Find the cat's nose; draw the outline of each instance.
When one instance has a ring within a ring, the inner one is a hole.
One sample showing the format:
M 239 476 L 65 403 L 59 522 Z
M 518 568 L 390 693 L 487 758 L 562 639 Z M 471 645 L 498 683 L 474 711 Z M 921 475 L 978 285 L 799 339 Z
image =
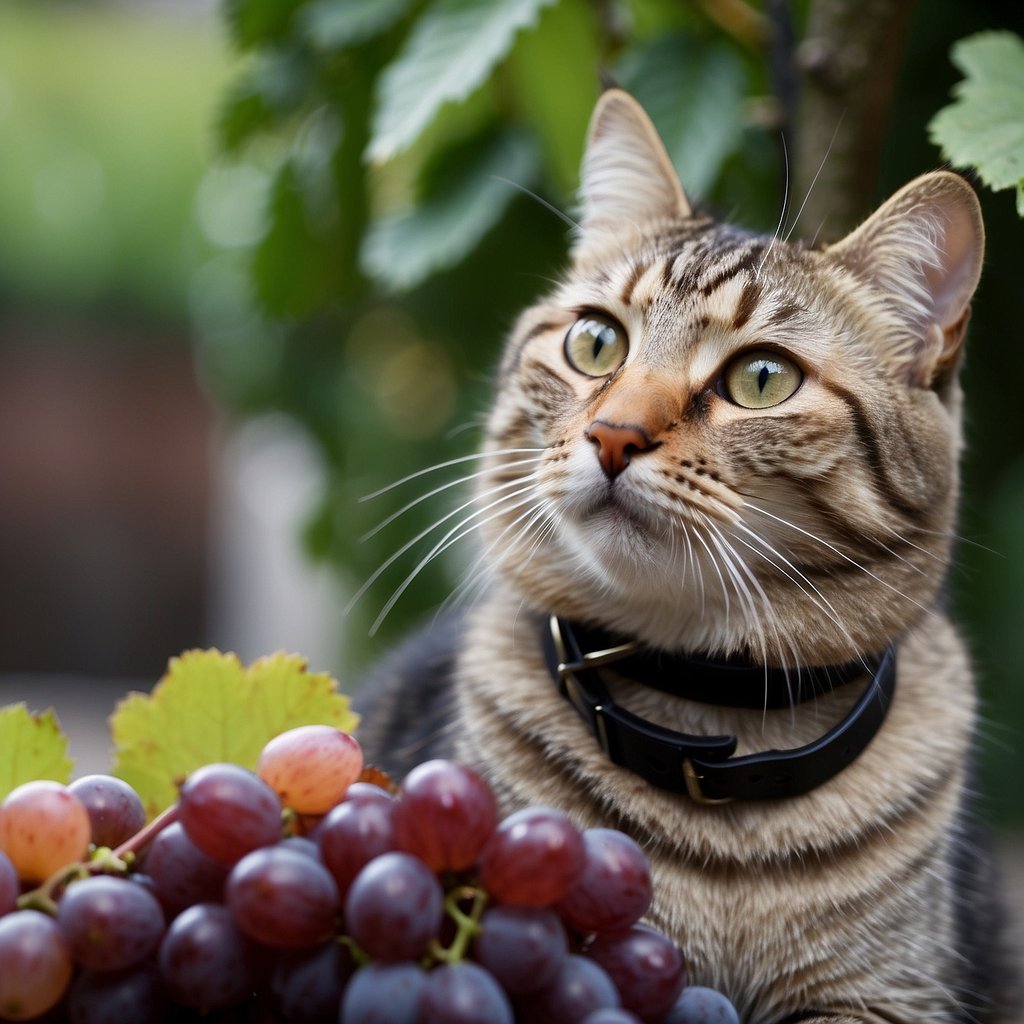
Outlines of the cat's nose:
M 633 455 L 656 446 L 644 430 L 635 426 L 617 425 L 596 419 L 590 426 L 584 435 L 595 445 L 600 464 L 607 477 L 612 480 L 616 477 L 628 466 Z

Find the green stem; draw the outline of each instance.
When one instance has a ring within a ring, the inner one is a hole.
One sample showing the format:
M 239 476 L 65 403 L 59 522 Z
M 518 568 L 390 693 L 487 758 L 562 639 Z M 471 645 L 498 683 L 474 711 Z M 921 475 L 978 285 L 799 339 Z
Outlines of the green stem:
M 465 886 L 455 889 L 447 895 L 445 902 L 445 910 L 456 924 L 456 933 L 450 945 L 446 949 L 435 940 L 431 942 L 430 954 L 433 959 L 448 963 L 457 963 L 465 959 L 471 941 L 480 932 L 480 920 L 488 901 L 486 892 L 481 888 L 470 886 Z M 472 896 L 473 902 L 468 914 L 461 909 L 458 902 L 468 896 Z

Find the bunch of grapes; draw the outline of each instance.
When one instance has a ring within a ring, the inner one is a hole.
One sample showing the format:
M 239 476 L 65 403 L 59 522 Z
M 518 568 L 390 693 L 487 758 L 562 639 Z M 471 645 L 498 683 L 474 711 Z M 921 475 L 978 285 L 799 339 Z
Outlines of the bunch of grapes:
M 175 805 L 148 825 L 136 792 L 117 778 L 90 775 L 65 787 L 53 782 L 31 782 L 13 791 L 0 806 L 0 1020 L 79 1024 L 175 1022 L 192 1020 L 297 1024 L 636 1024 L 739 1024 L 736 1012 L 724 995 L 687 983 L 683 955 L 669 938 L 639 922 L 653 898 L 649 864 L 637 844 L 622 832 L 601 828 L 581 830 L 556 808 L 532 807 L 499 820 L 494 795 L 481 777 L 458 762 L 434 760 L 414 768 L 398 792 L 363 766 L 362 750 L 350 735 L 326 726 L 306 726 L 280 735 L 265 746 L 255 773 L 231 764 L 209 764 L 187 776 Z

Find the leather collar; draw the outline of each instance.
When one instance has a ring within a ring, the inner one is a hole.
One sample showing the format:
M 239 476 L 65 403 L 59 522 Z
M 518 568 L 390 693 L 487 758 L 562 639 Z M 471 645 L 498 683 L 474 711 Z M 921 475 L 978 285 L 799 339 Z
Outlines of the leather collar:
M 891 646 L 880 656 L 836 666 L 780 670 L 738 662 L 665 654 L 614 638 L 600 630 L 551 616 L 542 629 L 545 658 L 559 693 L 573 705 L 613 764 L 629 769 L 657 787 L 689 796 L 702 804 L 783 798 L 803 794 L 830 780 L 859 756 L 881 727 L 891 703 L 896 684 L 895 649 Z M 598 669 L 612 663 L 619 674 L 685 699 L 733 707 L 782 708 L 810 699 L 870 672 L 871 678 L 854 707 L 838 724 L 812 743 L 796 748 L 733 756 L 738 742 L 732 735 L 698 736 L 677 732 L 647 721 L 615 703 Z

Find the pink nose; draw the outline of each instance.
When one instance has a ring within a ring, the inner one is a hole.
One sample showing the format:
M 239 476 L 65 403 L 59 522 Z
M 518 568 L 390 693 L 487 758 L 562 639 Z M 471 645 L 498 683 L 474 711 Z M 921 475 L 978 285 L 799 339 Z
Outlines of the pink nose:
M 586 433 L 587 439 L 595 444 L 599 461 L 604 472 L 611 481 L 628 466 L 633 455 L 639 452 L 655 447 L 646 433 L 640 427 L 616 425 L 597 420 L 593 422 Z

